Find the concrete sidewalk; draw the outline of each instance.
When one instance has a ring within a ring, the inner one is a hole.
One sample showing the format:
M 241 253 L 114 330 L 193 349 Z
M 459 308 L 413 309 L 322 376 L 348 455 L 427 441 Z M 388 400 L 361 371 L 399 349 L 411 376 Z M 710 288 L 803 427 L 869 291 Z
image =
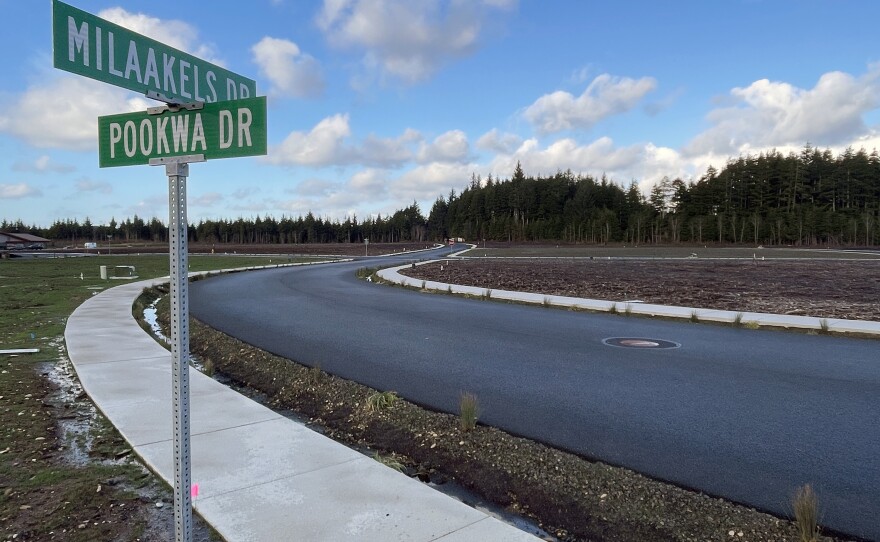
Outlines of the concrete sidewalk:
M 659 305 L 644 303 L 640 301 L 618 302 L 561 296 L 482 288 L 450 284 L 411 278 L 400 274 L 400 270 L 411 267 L 411 264 L 378 270 L 377 274 L 383 279 L 396 284 L 436 291 L 477 296 L 489 295 L 493 299 L 543 305 L 547 305 L 605 312 L 629 313 L 633 315 L 654 316 L 711 322 L 734 323 L 738 317 L 743 325 L 752 323 L 760 327 L 791 328 L 824 331 L 851 333 L 880 336 L 880 322 L 874 321 L 853 320 L 748 312 L 740 312 L 688 307 Z M 440 261 L 440 259 L 416 263 L 417 266 Z
M 538 539 L 387 467 L 270 410 L 190 368 L 192 481 L 201 487 L 193 508 L 229 542 L 296 540 L 323 541 L 526 541 Z M 170 484 L 173 480 L 172 441 L 171 354 L 138 326 L 131 312 L 132 303 L 144 288 L 168 280 L 139 281 L 112 288 L 90 298 L 73 312 L 64 331 L 69 356 L 86 392 L 150 468 Z

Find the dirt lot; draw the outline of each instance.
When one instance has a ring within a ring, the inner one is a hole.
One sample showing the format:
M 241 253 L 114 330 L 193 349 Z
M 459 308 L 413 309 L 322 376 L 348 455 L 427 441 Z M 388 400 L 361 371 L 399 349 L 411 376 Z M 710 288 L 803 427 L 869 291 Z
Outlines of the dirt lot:
M 637 300 L 648 303 L 749 312 L 761 312 L 863 320 L 880 320 L 880 260 L 797 259 L 737 259 L 600 259 L 591 259 L 464 259 L 424 265 L 403 273 L 414 278 L 499 290 L 522 291 L 623 302 Z

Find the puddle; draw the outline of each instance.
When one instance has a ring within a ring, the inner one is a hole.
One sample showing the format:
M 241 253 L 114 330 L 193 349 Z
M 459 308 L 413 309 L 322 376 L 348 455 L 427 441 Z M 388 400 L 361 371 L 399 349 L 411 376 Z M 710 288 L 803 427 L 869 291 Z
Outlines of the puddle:
M 156 305 L 159 301 L 159 297 L 143 310 L 143 320 L 149 325 L 152 335 L 166 344 L 170 344 L 170 339 L 165 336 L 158 321 Z
M 45 399 L 47 403 L 59 410 L 57 420 L 60 440 L 63 444 L 63 455 L 66 462 L 78 466 L 83 466 L 93 461 L 89 454 L 93 441 L 91 428 L 97 421 L 97 411 L 94 405 L 86 399 L 86 395 L 74 372 L 71 362 L 66 357 L 53 362 L 47 362 L 40 365 L 40 372 L 56 386 L 56 390 Z

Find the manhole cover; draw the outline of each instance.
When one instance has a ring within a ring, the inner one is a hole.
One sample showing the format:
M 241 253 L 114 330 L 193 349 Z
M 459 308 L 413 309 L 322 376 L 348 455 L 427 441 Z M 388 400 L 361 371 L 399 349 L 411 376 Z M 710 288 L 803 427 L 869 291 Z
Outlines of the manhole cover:
M 604 338 L 603 343 L 610 346 L 641 349 L 662 349 L 677 348 L 681 346 L 680 344 L 675 342 L 661 339 L 643 338 L 614 337 L 605 339 Z

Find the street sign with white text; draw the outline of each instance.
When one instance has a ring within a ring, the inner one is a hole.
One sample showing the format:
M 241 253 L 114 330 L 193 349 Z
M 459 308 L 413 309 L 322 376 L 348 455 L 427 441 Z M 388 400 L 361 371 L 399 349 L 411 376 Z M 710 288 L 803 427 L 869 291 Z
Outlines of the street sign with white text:
M 153 114 L 138 112 L 99 117 L 99 167 L 109 167 L 148 164 L 151 158 L 157 158 L 201 154 L 206 159 L 267 155 L 267 121 L 265 96 L 245 99 L 206 104 L 200 109 Z
M 56 68 L 132 90 L 168 104 L 139 112 L 98 117 L 100 167 L 135 165 L 164 165 L 169 185 L 169 234 L 171 346 L 172 384 L 175 542 L 192 542 L 192 519 L 189 382 L 189 333 L 186 195 L 186 180 L 189 175 L 189 164 L 213 159 L 261 155 L 267 154 L 267 126 L 266 97 L 256 97 L 256 85 L 254 81 L 61 2 L 53 0 L 53 61 Z
M 183 103 L 199 101 L 210 103 L 256 96 L 256 82 L 252 80 L 71 6 L 57 0 L 53 0 L 53 57 L 54 67 L 144 94 L 160 95 L 167 101 Z

